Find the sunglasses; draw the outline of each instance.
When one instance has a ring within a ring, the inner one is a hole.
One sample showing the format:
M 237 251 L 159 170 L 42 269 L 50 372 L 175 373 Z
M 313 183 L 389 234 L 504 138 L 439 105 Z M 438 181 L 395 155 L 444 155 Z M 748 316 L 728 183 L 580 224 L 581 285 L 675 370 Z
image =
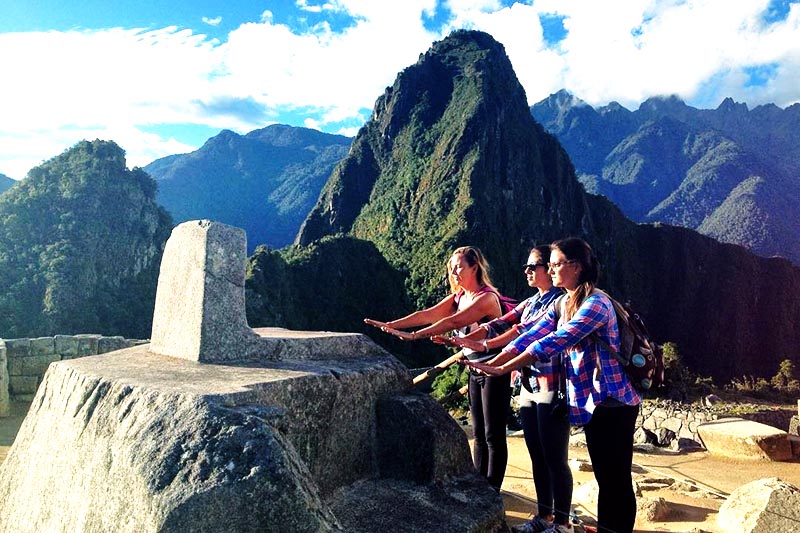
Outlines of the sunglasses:
M 548 267 L 547 263 L 535 263 L 531 264 L 525 264 L 524 267 L 524 271 L 528 271 L 529 270 L 534 271 L 538 267 Z

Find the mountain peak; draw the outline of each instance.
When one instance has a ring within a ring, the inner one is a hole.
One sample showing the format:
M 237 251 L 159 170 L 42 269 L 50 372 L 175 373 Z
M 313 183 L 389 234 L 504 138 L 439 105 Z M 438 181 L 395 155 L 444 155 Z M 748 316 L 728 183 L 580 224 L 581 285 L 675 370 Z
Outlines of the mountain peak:
M 738 103 L 734 101 L 731 97 L 726 97 L 718 107 L 717 110 L 718 111 L 726 113 L 730 113 L 747 114 L 748 110 L 748 106 L 744 103 Z
M 359 132 L 348 155 L 334 172 L 299 233 L 296 243 L 305 246 L 327 235 L 343 233 L 374 242 L 383 255 L 399 264 L 414 256 L 404 267 L 422 292 L 433 290 L 430 284 L 441 278 L 439 265 L 431 262 L 432 256 L 443 259 L 455 247 L 468 241 L 498 258 L 512 253 L 513 262 L 496 268 L 497 279 L 508 278 L 508 286 L 520 286 L 520 275 L 509 265 L 523 262 L 527 244 L 558 234 L 551 227 L 572 218 L 581 202 L 572 196 L 581 190 L 559 145 L 532 119 L 524 91 L 501 44 L 485 33 L 459 30 L 432 46 L 415 64 L 403 70 L 376 103 L 372 118 Z M 519 242 L 507 242 L 500 233 L 518 234 Z
M 671 95 L 667 96 L 657 96 L 649 98 L 642 103 L 639 108 L 639 112 L 650 114 L 672 114 L 678 112 L 683 112 L 689 107 L 676 95 Z

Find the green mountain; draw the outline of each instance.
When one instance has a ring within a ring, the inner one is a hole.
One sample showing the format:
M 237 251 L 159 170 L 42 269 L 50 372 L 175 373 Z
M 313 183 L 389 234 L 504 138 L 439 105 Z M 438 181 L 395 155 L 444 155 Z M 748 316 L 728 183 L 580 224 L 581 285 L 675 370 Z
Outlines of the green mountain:
M 14 179 L 10 178 L 3 174 L 0 174 L 0 194 L 7 190 L 12 186 L 17 183 Z
M 172 224 L 166 212 L 155 203 L 156 183 L 140 169 L 127 170 L 123 150 L 112 142 L 96 140 L 92 142 L 84 141 L 30 171 L 26 179 L 0 197 L 0 338 L 82 333 L 97 333 L 142 338 L 149 338 L 160 257 Z
M 630 300 L 646 319 L 658 340 L 676 342 L 686 363 L 702 373 L 724 379 L 744 374 L 773 375 L 783 358 L 799 363 L 796 347 L 800 338 L 800 270 L 783 259 L 762 259 L 737 246 L 722 244 L 688 229 L 663 225 L 636 225 L 605 198 L 585 193 L 564 148 L 532 118 L 523 90 L 501 45 L 484 32 L 458 31 L 432 46 L 415 64 L 403 70 L 376 103 L 371 120 L 359 132 L 348 155 L 334 171 L 299 232 L 294 247 L 274 252 L 264 249 L 251 258 L 247 300 L 261 303 L 250 307 L 249 322 L 260 325 L 303 324 L 325 329 L 327 323 L 352 331 L 363 331 L 361 317 L 394 318 L 399 310 L 432 303 L 447 291 L 443 266 L 454 246 L 475 244 L 485 252 L 493 268 L 493 279 L 504 293 L 520 298 L 529 294 L 521 269 L 531 245 L 571 235 L 582 236 L 593 245 L 604 267 L 602 285 L 622 300 Z M 437 357 L 430 343 L 407 343 L 414 362 Z M 285 306 L 290 316 L 279 317 L 267 310 Z M 386 335 L 367 330 L 378 342 L 386 343 Z M 331 289 L 346 300 L 323 298 Z
M 315 130 L 279 125 L 273 125 L 242 136 L 227 130 L 210 139 L 198 150 L 189 154 L 174 155 L 155 161 L 143 168 L 159 183 L 157 199 L 172 215 L 176 223 L 197 219 L 210 219 L 246 229 L 249 252 L 259 244 L 280 247 L 291 243 L 302 221 L 317 199 L 319 192 L 334 166 L 345 156 L 352 140 L 347 137 L 323 133 Z
M 596 110 L 565 91 L 561 91 L 532 106 L 531 113 L 565 146 L 587 191 L 606 196 L 621 208 L 627 216 L 638 222 L 663 222 L 695 229 L 718 240 L 744 246 L 762 256 L 780 255 L 800 265 L 800 240 L 796 238 L 800 223 L 800 212 L 792 208 L 800 199 L 800 105 L 796 104 L 784 110 L 772 105 L 760 106 L 749 112 L 746 105 L 727 99 L 715 110 L 701 110 L 688 106 L 676 97 L 648 99 L 633 113 L 614 103 Z M 745 202 L 742 189 L 747 190 Z

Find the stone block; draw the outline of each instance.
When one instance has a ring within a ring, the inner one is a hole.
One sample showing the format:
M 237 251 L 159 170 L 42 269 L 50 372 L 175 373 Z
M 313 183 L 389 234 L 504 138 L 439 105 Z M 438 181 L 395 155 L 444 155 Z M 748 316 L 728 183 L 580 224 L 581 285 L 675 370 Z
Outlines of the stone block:
M 7 359 L 7 352 L 5 342 L 0 338 L 0 417 L 7 417 L 10 413 L 9 378 Z
M 130 345 L 124 337 L 118 336 L 114 336 L 112 337 L 101 337 L 98 341 L 98 353 L 105 353 L 109 352 L 123 349 L 129 347 Z
M 23 374 L 22 367 L 22 362 L 26 357 L 9 357 L 7 360 L 7 366 L 9 375 L 14 376 L 19 376 Z
M 739 418 L 725 418 L 698 425 L 698 433 L 705 447 L 710 453 L 738 459 L 751 459 L 781 461 L 790 460 L 792 456 L 791 448 L 787 432 L 778 429 L 764 424 Z
M 34 338 L 30 340 L 30 352 L 31 356 L 49 355 L 55 353 L 55 341 L 54 337 L 40 337 L 38 338 Z
M 419 394 L 399 395 L 379 401 L 377 405 L 378 443 L 378 460 L 381 476 L 407 480 L 416 483 L 426 483 L 442 479 L 446 473 L 462 475 L 473 468 L 466 442 L 466 435 L 452 418 L 444 411 L 437 408 L 436 403 L 430 396 Z
M 669 430 L 676 434 L 680 433 L 681 429 L 683 425 L 683 421 L 681 418 L 674 416 L 668 418 L 662 423 L 661 427 Z
M 16 397 L 23 394 L 34 394 L 37 389 L 39 381 L 37 377 L 31 376 L 9 376 L 9 391 L 10 395 Z
M 98 346 L 101 336 L 94 334 L 83 334 L 75 336 L 78 340 L 78 352 L 77 356 L 81 357 L 98 354 Z
M 75 336 L 67 335 L 55 335 L 55 352 L 60 355 L 62 359 L 68 359 L 77 357 L 79 353 L 78 349 L 79 345 L 79 341 Z
M 792 416 L 790 420 L 788 432 L 789 435 L 800 436 L 800 416 Z
M 374 344 L 371 353 L 359 358 L 282 360 L 259 365 L 211 365 L 153 354 L 143 345 L 107 354 L 64 361 L 50 368 L 11 450 L 0 470 L 0 533 L 71 533 L 75 531 L 114 531 L 119 533 L 199 531 L 251 532 L 264 531 L 504 531 L 502 498 L 472 467 L 465 434 L 430 397 L 410 395 L 411 377 L 401 363 Z M 395 438 L 409 448 L 402 457 L 411 475 L 387 463 Z M 304 343 L 323 334 L 298 337 L 299 354 L 320 342 Z M 355 352 L 361 350 L 359 336 L 349 338 Z M 408 478 L 428 480 L 420 484 Z
M 60 354 L 51 353 L 46 355 L 32 355 L 21 359 L 23 376 L 33 376 L 39 379 L 43 376 L 52 362 L 61 360 Z
M 30 355 L 30 339 L 24 338 L 26 339 L 7 339 L 5 340 L 7 351 L 7 355 L 10 359 L 14 357 L 24 357 Z

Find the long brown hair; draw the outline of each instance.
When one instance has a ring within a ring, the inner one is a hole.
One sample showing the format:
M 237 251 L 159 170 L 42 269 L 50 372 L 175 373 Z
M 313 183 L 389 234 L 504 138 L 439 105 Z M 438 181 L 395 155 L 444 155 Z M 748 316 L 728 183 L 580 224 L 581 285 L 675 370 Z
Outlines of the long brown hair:
M 471 246 L 463 246 L 454 250 L 451 256 L 460 255 L 463 257 L 469 266 L 473 266 L 477 265 L 476 275 L 478 284 L 482 287 L 487 286 L 493 287 L 489 274 L 489 265 L 482 253 L 478 248 Z M 460 288 L 454 284 L 451 274 L 450 267 L 450 259 L 449 257 L 445 265 L 447 279 L 451 288 L 451 293 L 456 293 Z
M 569 300 L 565 309 L 565 319 L 570 319 L 595 288 L 599 277 L 600 265 L 589 244 L 579 238 L 572 237 L 556 241 L 551 244 L 551 250 L 557 250 L 565 256 L 567 260 L 579 263 L 581 267 L 581 272 L 578 281 L 578 286 L 575 292 L 575 297 Z

